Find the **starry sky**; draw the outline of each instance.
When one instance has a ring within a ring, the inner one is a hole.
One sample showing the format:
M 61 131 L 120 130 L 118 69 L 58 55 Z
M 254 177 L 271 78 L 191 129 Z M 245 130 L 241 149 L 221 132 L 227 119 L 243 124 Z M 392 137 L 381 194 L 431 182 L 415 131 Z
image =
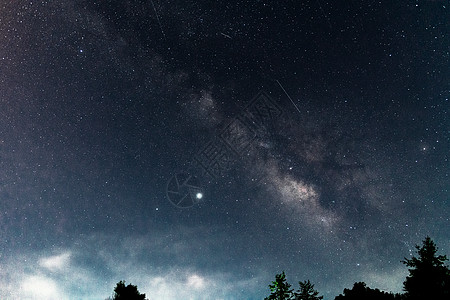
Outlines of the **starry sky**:
M 414 253 L 414 246 L 430 235 L 444 254 L 450 254 L 450 169 L 449 2 L 441 0 L 341 1 L 312 0 L 298 1 L 216 1 L 146 0 L 106 1 L 68 0 L 22 1 L 2 1 L 0 7 L 0 299 L 106 299 L 120 279 L 136 285 L 151 299 L 261 299 L 269 294 L 267 285 L 284 269 L 291 284 L 308 279 L 329 300 L 357 281 L 365 281 L 370 287 L 400 293 L 407 270 L 400 260 Z

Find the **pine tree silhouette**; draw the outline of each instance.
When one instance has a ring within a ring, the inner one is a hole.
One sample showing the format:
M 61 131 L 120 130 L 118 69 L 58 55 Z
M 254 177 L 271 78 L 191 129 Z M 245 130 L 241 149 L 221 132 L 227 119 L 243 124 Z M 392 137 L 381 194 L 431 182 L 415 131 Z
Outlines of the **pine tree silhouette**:
M 277 274 L 276 277 L 275 281 L 273 281 L 271 285 L 269 285 L 271 292 L 270 296 L 265 298 L 265 300 L 290 300 L 294 299 L 293 290 L 294 289 L 290 289 L 291 285 L 286 281 L 286 276 L 284 270 L 281 274 Z
M 410 259 L 405 258 L 402 262 L 409 267 L 409 275 L 404 283 L 404 290 L 408 299 L 413 300 L 425 299 L 442 300 L 446 300 L 450 299 L 450 270 L 444 263 L 449 259 L 444 255 L 437 255 L 438 248 L 428 235 L 423 242 L 422 247 L 416 246 L 418 257 L 414 257 Z
M 323 299 L 323 296 L 318 296 L 319 292 L 314 289 L 314 285 L 308 280 L 303 282 L 299 282 L 300 288 L 296 293 L 295 291 L 295 300 L 319 300 Z

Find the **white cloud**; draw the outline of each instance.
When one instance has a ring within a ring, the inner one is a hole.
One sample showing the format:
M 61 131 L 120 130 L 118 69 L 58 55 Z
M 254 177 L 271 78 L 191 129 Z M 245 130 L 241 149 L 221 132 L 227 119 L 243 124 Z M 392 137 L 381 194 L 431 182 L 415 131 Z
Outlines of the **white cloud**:
M 68 266 L 70 262 L 71 252 L 64 252 L 62 254 L 44 258 L 39 259 L 39 265 L 44 268 L 54 272 L 55 271 L 61 271 L 68 267 Z
M 204 278 L 203 278 L 196 274 L 192 274 L 194 275 L 190 275 L 187 280 L 187 285 L 196 289 L 201 289 L 205 286 L 205 282 Z
M 151 261 L 142 260 L 143 253 L 153 253 L 158 256 L 157 249 L 168 250 L 163 245 L 170 243 L 172 239 L 167 240 L 165 232 L 159 234 L 123 239 L 121 243 L 117 243 L 118 237 L 114 235 L 92 235 L 77 241 L 77 245 L 83 245 L 60 251 L 57 255 L 45 255 L 34 253 L 26 255 L 20 254 L 1 265 L 0 270 L 0 278 L 6 278 L 7 282 L 0 281 L 0 299 L 66 300 L 64 299 L 104 299 L 111 295 L 116 284 L 120 279 L 137 286 L 140 292 L 146 294 L 148 298 L 153 299 L 173 300 L 178 299 L 243 299 L 249 291 L 256 291 L 259 287 L 262 276 L 243 280 L 235 277 L 231 270 L 208 270 L 200 269 L 192 264 L 169 262 L 163 267 L 154 267 Z M 199 244 L 206 248 L 211 244 L 202 237 L 191 241 L 192 247 L 197 249 Z M 180 235 L 191 233 L 195 237 L 205 228 L 185 228 L 181 230 Z M 77 262 L 83 262 L 85 257 L 96 264 L 91 267 Z M 185 255 L 185 251 L 172 250 L 170 255 L 174 256 Z M 101 270 L 108 270 L 106 274 Z
M 246 280 L 238 281 L 233 280 L 224 273 L 220 273 L 205 275 L 201 275 L 197 272 L 192 272 L 188 270 L 173 269 L 162 276 L 150 276 L 145 280 L 148 284 L 142 284 L 143 290 L 148 291 L 147 295 L 153 299 L 173 300 L 180 299 L 194 299 L 198 300 L 203 299 L 236 299 L 229 296 L 231 294 L 236 295 L 236 291 L 245 291 L 254 290 L 258 288 L 258 278 L 254 278 Z
M 34 275 L 30 276 L 26 276 L 23 280 L 20 287 L 21 293 L 21 298 L 26 299 L 30 298 L 36 300 L 41 300 L 63 299 L 62 293 L 59 290 L 57 284 L 54 280 L 41 275 Z
M 57 255 L 45 255 L 34 253 L 17 253 L 16 256 L 0 262 L 0 278 L 5 279 L 0 281 L 0 299 L 4 299 L 51 300 L 56 299 L 60 300 L 71 299 L 103 299 L 110 295 L 110 288 L 103 283 L 101 278 L 97 278 L 95 273 L 88 269 L 82 266 L 76 265 L 71 261 L 71 257 L 75 255 L 72 250 L 66 250 Z
M 104 241 L 102 245 L 96 247 L 99 257 L 107 269 L 113 274 L 106 285 L 112 290 L 116 283 L 120 280 L 126 279 L 126 282 L 137 286 L 141 293 L 145 293 L 148 298 L 157 300 L 196 299 L 241 299 L 245 297 L 242 291 L 256 291 L 259 287 L 258 282 L 260 278 L 256 276 L 247 280 L 239 280 L 227 270 L 206 270 L 197 268 L 193 263 L 196 259 L 190 255 L 200 248 L 204 250 L 203 255 L 213 255 L 206 249 L 215 244 L 220 237 L 211 235 L 205 235 L 206 228 L 200 226 L 196 228 L 180 227 L 175 233 L 171 232 L 169 236 L 166 232 L 154 232 L 150 235 L 138 237 L 127 237 L 117 244 L 117 239 L 113 236 L 92 237 L 89 241 Z M 147 253 L 151 253 L 156 257 L 160 256 L 162 252 L 172 258 L 164 267 L 155 267 L 152 262 L 142 263 L 142 258 Z M 190 242 L 186 244 L 180 242 L 181 236 L 192 236 Z M 111 241 L 114 241 L 115 248 L 109 247 Z M 219 257 L 224 254 L 215 252 Z M 124 254 L 128 259 L 123 259 Z

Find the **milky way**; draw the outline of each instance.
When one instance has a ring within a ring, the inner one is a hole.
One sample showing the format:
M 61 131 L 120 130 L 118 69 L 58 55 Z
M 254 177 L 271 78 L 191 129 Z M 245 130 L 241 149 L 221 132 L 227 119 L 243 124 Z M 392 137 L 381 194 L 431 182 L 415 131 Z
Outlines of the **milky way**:
M 69 0 L 59 4 L 52 1 L 3 3 L 0 10 L 0 299 L 106 299 L 120 279 L 136 285 L 151 299 L 261 299 L 268 295 L 268 283 L 284 269 L 291 284 L 309 279 L 326 299 L 330 300 L 357 281 L 365 281 L 369 287 L 399 293 L 407 271 L 400 261 L 414 252 L 414 246 L 429 234 L 443 252 L 450 255 L 449 214 L 449 152 L 450 146 L 448 5 L 443 1 L 388 2 L 348 1 L 339 4 L 316 0 L 275 3 L 268 1 L 90 1 Z

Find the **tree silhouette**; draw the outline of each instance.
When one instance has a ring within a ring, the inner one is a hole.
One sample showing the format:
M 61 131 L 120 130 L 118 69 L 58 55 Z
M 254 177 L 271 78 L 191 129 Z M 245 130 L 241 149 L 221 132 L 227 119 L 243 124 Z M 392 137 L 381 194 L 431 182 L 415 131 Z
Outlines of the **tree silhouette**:
M 439 300 L 450 299 L 450 270 L 444 263 L 449 259 L 444 255 L 437 255 L 438 248 L 428 235 L 423 242 L 422 247 L 416 245 L 418 256 L 410 259 L 405 258 L 402 262 L 409 267 L 409 274 L 404 283 L 404 290 L 408 299 L 414 300 L 423 299 L 430 299 Z
M 388 293 L 381 291 L 378 289 L 372 289 L 366 286 L 365 282 L 356 282 L 351 290 L 347 289 L 344 289 L 343 295 L 341 294 L 335 297 L 335 300 L 362 300 L 360 299 L 369 300 L 394 300 L 401 299 L 401 295 L 393 295 L 392 293 Z
M 319 300 L 323 299 L 323 296 L 318 296 L 319 292 L 314 289 L 314 285 L 308 280 L 303 282 L 299 282 L 300 288 L 297 292 L 294 293 L 295 297 L 294 299 L 297 300 Z
M 290 300 L 294 299 L 293 296 L 293 289 L 290 289 L 291 285 L 286 281 L 286 276 L 284 271 L 280 274 L 276 274 L 275 282 L 274 280 L 269 286 L 271 292 L 270 296 L 265 298 L 265 300 Z
M 119 281 L 114 289 L 114 293 L 113 300 L 145 300 L 145 294 L 140 294 L 136 286 L 130 284 L 126 286 L 125 285 L 125 281 Z

